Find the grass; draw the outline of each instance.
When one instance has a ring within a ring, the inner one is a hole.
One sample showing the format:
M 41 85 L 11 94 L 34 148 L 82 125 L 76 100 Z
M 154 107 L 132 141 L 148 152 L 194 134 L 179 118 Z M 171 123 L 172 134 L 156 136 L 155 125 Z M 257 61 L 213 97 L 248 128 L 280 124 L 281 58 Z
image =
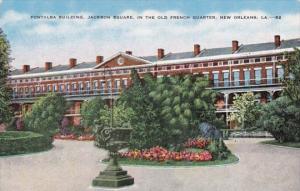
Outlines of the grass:
M 167 167 L 184 166 L 202 166 L 221 165 L 226 164 L 237 163 L 239 160 L 239 158 L 232 154 L 229 154 L 228 158 L 224 160 L 220 160 L 204 161 L 199 162 L 183 161 L 169 161 L 159 162 L 155 161 L 143 160 L 138 159 L 136 160 L 132 159 L 128 159 L 122 158 L 118 160 L 121 165 L 135 165 L 154 166 L 163 166 Z
M 267 140 L 269 141 L 265 141 L 261 142 L 264 144 L 268 144 L 280 146 L 291 147 L 296 148 L 300 148 L 300 142 L 288 142 L 280 143 L 276 140 Z

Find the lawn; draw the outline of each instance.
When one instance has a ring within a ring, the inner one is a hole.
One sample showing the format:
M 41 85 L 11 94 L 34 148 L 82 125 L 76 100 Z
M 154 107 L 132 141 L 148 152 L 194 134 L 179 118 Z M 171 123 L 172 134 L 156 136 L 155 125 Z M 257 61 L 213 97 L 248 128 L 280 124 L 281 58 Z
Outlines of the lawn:
M 274 140 L 267 140 L 269 141 L 265 141 L 261 142 L 264 144 L 268 144 L 280 146 L 291 147 L 296 148 L 300 148 L 300 142 L 289 142 L 279 143 L 278 141 Z

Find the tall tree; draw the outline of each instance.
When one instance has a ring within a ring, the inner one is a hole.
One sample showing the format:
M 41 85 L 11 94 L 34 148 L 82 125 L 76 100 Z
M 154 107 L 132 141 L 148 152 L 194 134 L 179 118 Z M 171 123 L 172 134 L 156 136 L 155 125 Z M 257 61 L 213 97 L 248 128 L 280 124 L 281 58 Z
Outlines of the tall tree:
M 233 104 L 233 109 L 237 111 L 236 112 L 232 112 L 230 116 L 231 119 L 235 120 L 238 124 L 240 128 L 253 128 L 255 125 L 256 121 L 259 117 L 260 116 L 259 111 L 260 106 L 256 100 L 256 98 L 253 93 L 249 92 L 250 93 L 245 93 L 241 95 L 236 96 L 234 99 Z
M 124 104 L 127 108 L 131 108 L 137 116 L 132 120 L 133 133 L 132 131 L 132 138 L 130 142 L 130 147 L 135 148 L 148 148 L 153 146 L 158 145 L 164 146 L 165 143 L 163 138 L 165 134 L 166 129 L 160 126 L 160 121 L 158 113 L 158 109 L 149 94 L 155 86 L 155 80 L 151 74 L 146 74 L 142 80 L 136 71 L 137 70 L 131 70 L 131 76 L 132 82 L 130 87 L 125 91 L 121 95 L 121 96 L 118 100 L 117 104 Z
M 288 78 L 283 81 L 286 87 L 284 90 L 284 95 L 285 95 L 294 102 L 298 105 L 300 105 L 300 50 L 296 48 L 294 49 L 296 50 L 292 53 L 288 54 L 288 64 L 283 64 L 283 66 L 287 74 L 289 74 L 290 78 Z
M 186 76 L 166 77 L 158 79 L 156 87 L 150 94 L 153 99 L 159 106 L 159 113 L 161 117 L 160 125 L 169 130 L 168 131 L 168 142 L 174 145 L 179 145 L 189 137 L 197 135 L 197 125 L 202 122 L 208 122 L 212 123 L 216 120 L 214 102 L 216 95 L 214 91 L 207 89 L 208 81 L 198 76 L 184 75 Z
M 82 120 L 84 127 L 91 127 L 93 126 L 96 119 L 99 119 L 101 110 L 105 108 L 104 107 L 105 104 L 101 97 L 97 97 L 85 102 L 84 102 L 82 106 L 80 111 L 82 118 Z
M 5 34 L 3 32 L 1 28 L 0 29 L 0 124 L 9 122 L 10 121 L 12 114 L 9 105 L 10 105 L 11 93 L 10 89 L 7 85 L 7 77 L 9 72 L 9 68 L 10 56 L 9 58 L 10 52 L 10 46 Z
M 43 134 L 47 136 L 52 136 L 59 127 L 62 119 L 67 108 L 67 106 L 65 98 L 60 95 L 53 93 L 51 93 L 47 95 L 47 96 L 39 98 L 32 106 L 32 110 L 25 113 L 24 121 L 25 123 L 25 130 L 27 130 Z

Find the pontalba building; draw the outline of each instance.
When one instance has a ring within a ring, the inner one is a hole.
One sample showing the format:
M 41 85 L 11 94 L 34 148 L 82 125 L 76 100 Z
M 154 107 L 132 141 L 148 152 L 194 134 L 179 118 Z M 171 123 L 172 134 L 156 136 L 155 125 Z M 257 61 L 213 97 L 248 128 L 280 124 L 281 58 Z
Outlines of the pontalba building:
M 76 126 L 80 123 L 80 108 L 83 101 L 101 95 L 103 99 L 110 100 L 116 98 L 120 92 L 130 85 L 130 72 L 132 68 L 136 69 L 141 76 L 146 73 L 152 73 L 155 77 L 170 76 L 182 74 L 189 74 L 207 76 L 211 82 L 211 87 L 220 93 L 216 101 L 216 111 L 218 115 L 226 120 L 228 115 L 232 110 L 233 97 L 239 93 L 250 92 L 257 94 L 260 102 L 267 102 L 278 97 L 283 88 L 280 79 L 285 77 L 285 73 L 280 63 L 287 63 L 287 59 L 284 53 L 294 51 L 294 47 L 300 48 L 300 38 L 296 39 L 281 40 L 279 35 L 274 35 L 274 42 L 266 42 L 254 44 L 241 44 L 235 40 L 232 41 L 232 45 L 228 47 L 207 49 L 203 48 L 198 44 L 195 44 L 190 51 L 177 53 L 168 53 L 163 49 L 158 49 L 156 55 L 142 57 L 136 56 L 130 51 L 116 53 L 110 57 L 105 59 L 101 56 L 96 56 L 95 61 L 78 63 L 75 58 L 70 58 L 68 64 L 64 65 L 55 65 L 51 62 L 45 62 L 44 67 L 40 67 L 32 68 L 28 65 L 23 65 L 23 68 L 11 71 L 7 80 L 13 91 L 13 98 L 12 102 L 16 115 L 20 115 L 22 111 L 28 110 L 37 98 L 51 92 L 56 92 L 65 96 L 68 101 L 72 102 L 72 106 L 66 114 Z

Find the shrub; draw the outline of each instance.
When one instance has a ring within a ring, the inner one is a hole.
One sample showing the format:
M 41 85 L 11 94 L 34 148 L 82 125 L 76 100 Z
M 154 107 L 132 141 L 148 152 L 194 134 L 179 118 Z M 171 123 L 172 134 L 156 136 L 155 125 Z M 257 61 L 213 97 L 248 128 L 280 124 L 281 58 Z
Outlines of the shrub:
M 230 152 L 224 143 L 222 139 L 218 139 L 220 140 L 212 140 L 208 146 L 207 148 L 210 152 L 212 155 L 214 159 L 221 159 L 219 160 L 225 159 L 229 156 L 227 155 L 231 153 Z
M 259 121 L 258 120 L 258 125 L 262 127 L 273 135 L 275 139 L 282 143 L 283 142 L 296 141 L 300 141 L 300 107 L 287 97 L 282 97 L 265 105 L 262 109 L 262 114 Z
M 85 127 L 91 127 L 94 125 L 94 121 L 100 117 L 100 112 L 103 108 L 104 110 L 104 102 L 101 97 L 97 97 L 83 103 L 80 111 L 82 118 L 82 125 Z
M 44 136 L 40 134 L 27 131 L 10 131 L 6 132 L 1 132 L 0 135 L 0 156 L 10 155 L 17 154 L 21 154 L 35 152 L 46 150 L 51 148 L 52 146 L 52 139 L 46 136 Z
M 53 93 L 51 93 L 46 96 L 41 98 L 33 104 L 32 109 L 32 110 L 26 113 L 24 118 L 25 126 L 25 130 L 40 133 L 44 135 L 51 136 L 57 131 L 60 126 L 60 123 L 67 108 L 65 99 L 61 96 Z

